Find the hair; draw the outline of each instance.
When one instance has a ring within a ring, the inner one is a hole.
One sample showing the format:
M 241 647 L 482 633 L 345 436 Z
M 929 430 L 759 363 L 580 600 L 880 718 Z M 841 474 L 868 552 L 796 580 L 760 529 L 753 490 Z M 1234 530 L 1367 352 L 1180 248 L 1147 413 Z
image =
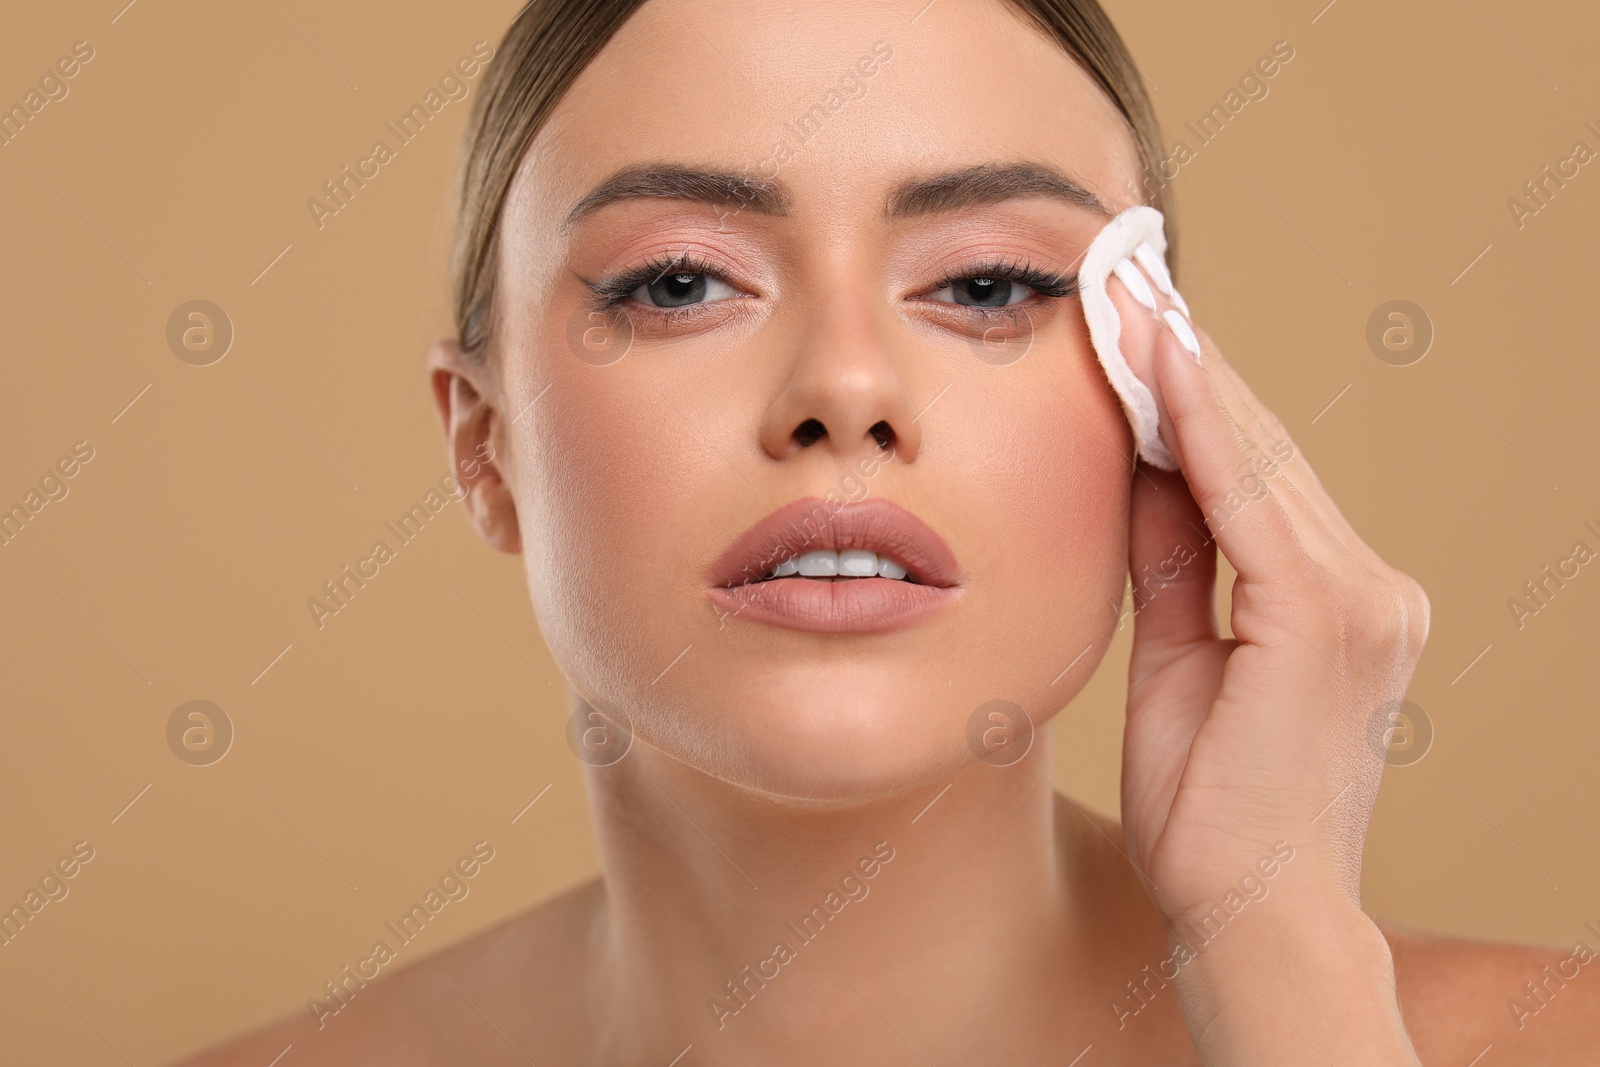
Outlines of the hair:
M 457 203 L 451 263 L 453 310 L 458 344 L 468 360 L 481 361 L 489 355 L 494 328 L 500 215 L 520 162 L 548 116 L 580 73 L 645 0 L 531 0 L 509 27 L 485 75 L 468 120 L 458 166 Z M 1142 167 L 1145 201 L 1167 216 L 1168 263 L 1176 274 L 1176 244 L 1164 181 L 1151 181 L 1158 161 L 1163 158 L 1161 134 L 1142 79 L 1118 33 L 1097 0 L 1006 0 L 1062 46 L 1095 80 L 1127 120 L 1134 135 Z

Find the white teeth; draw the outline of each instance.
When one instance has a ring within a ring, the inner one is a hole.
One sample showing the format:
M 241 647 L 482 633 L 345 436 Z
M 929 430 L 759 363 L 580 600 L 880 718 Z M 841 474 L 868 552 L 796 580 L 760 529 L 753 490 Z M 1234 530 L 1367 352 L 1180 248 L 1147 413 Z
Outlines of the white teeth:
M 843 550 L 838 553 L 838 573 L 845 576 L 864 577 L 874 576 L 877 572 L 878 560 L 875 552 L 852 548 Z
M 801 554 L 798 558 L 798 573 L 804 577 L 813 577 L 836 576 L 839 571 L 839 561 L 838 554 L 831 550 L 815 550 Z
M 882 577 L 895 580 L 906 579 L 908 572 L 905 568 L 887 556 L 880 556 L 869 550 L 851 548 L 842 550 L 812 550 L 788 559 L 766 573 L 762 578 L 773 578 L 797 575 L 804 577 Z

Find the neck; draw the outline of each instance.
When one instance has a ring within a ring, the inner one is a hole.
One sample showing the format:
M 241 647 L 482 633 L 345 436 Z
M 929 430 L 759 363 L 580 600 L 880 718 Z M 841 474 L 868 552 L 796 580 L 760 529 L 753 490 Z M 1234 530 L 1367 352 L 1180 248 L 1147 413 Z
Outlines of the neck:
M 1084 940 L 1050 780 L 1049 731 L 1041 728 L 1030 753 L 1010 768 L 974 763 L 946 780 L 877 800 L 821 806 L 776 799 L 713 779 L 637 741 L 624 760 L 589 772 L 588 782 L 607 892 L 597 943 L 599 994 L 606 1006 L 600 1029 L 615 1041 L 604 1062 L 665 1064 L 692 1043 L 695 1063 L 780 1062 L 773 1050 L 790 1049 L 806 1062 L 865 1062 L 864 1049 L 880 1042 L 885 1055 L 904 1060 L 908 1034 L 951 1026 L 947 1005 L 961 1004 L 964 1021 L 1018 1017 L 1018 995 L 1043 999 L 1062 984 L 1063 956 Z

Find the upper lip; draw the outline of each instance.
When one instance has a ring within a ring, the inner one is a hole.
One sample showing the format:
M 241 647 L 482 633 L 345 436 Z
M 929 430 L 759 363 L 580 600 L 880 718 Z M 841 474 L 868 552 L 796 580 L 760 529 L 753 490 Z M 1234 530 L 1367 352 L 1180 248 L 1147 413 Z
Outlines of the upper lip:
M 812 550 L 856 548 L 873 551 L 903 565 L 912 581 L 929 586 L 950 587 L 960 584 L 961 577 L 954 554 L 944 540 L 916 515 L 889 500 L 876 497 L 834 506 L 819 496 L 804 497 L 774 511 L 742 533 L 709 568 L 706 577 L 711 586 L 731 587 L 760 580 L 772 568 L 794 556 Z

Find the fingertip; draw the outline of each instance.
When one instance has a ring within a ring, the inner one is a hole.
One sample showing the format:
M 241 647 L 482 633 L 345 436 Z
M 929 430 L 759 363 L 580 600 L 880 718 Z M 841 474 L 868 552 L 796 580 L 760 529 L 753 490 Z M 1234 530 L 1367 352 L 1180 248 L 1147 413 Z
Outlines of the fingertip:
M 1124 257 L 1113 266 L 1113 275 L 1121 281 L 1126 289 L 1140 305 L 1153 314 L 1158 310 L 1155 293 L 1145 276 L 1130 258 Z
M 1169 309 L 1162 316 L 1165 327 L 1163 333 L 1174 338 L 1197 365 L 1202 364 L 1202 359 L 1200 342 L 1190 321 L 1175 309 Z
M 1165 439 L 1170 429 L 1172 438 L 1182 438 L 1177 423 L 1194 412 L 1196 400 L 1210 393 L 1209 375 L 1206 368 L 1174 330 L 1170 322 L 1164 320 L 1152 346 L 1153 378 L 1159 383 L 1161 403 L 1164 415 L 1162 430 Z M 1180 455 L 1181 440 L 1168 441 L 1174 455 Z

